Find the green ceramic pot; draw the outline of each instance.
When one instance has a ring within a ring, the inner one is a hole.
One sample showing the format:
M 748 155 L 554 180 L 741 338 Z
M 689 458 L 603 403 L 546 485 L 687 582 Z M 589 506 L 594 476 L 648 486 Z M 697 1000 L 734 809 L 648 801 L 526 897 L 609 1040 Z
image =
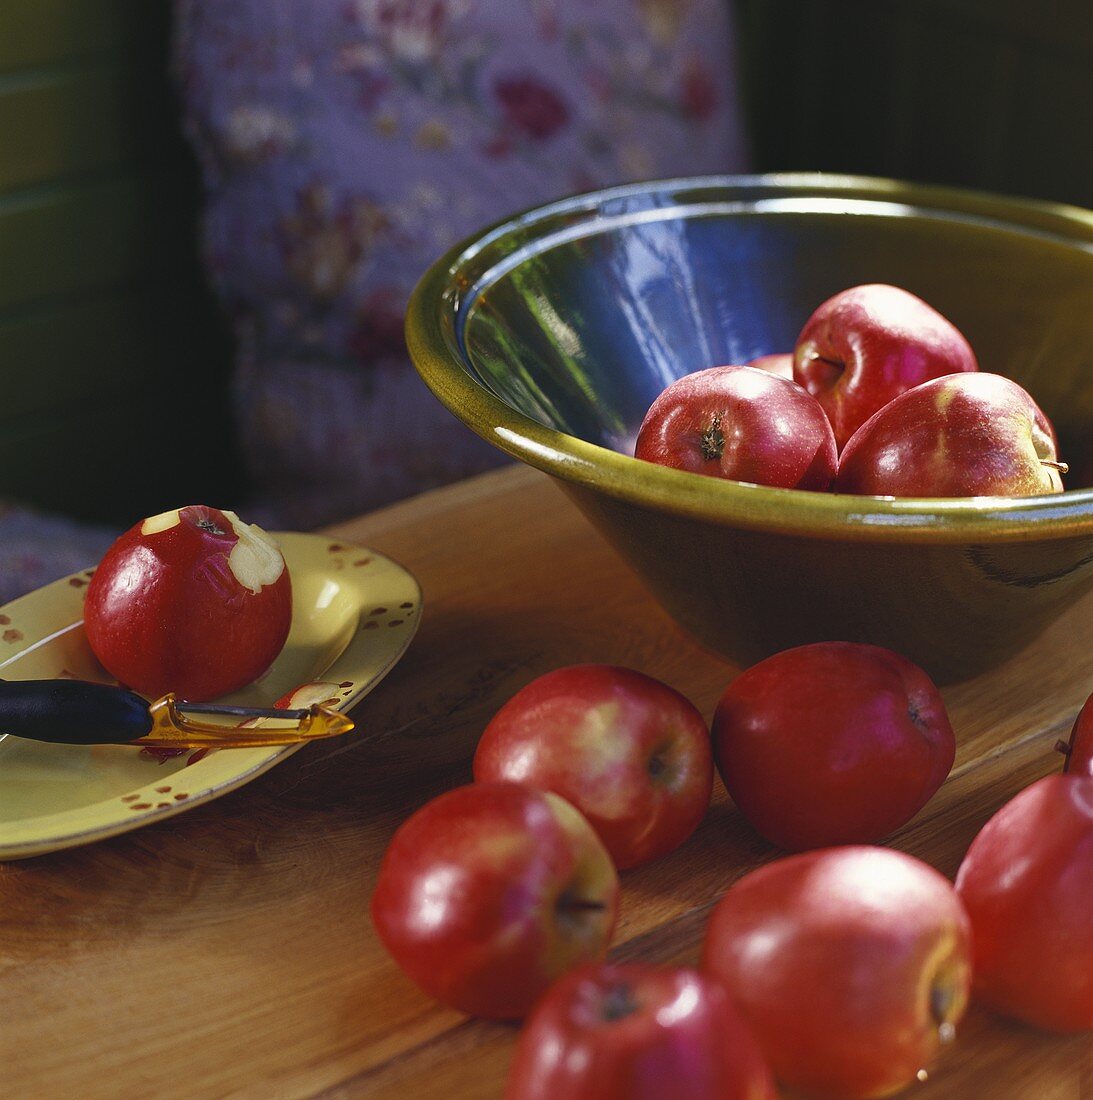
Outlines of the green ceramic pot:
M 412 297 L 407 322 L 409 350 L 424 381 L 455 415 L 498 448 L 554 476 L 645 581 L 667 610 L 702 642 L 735 662 L 748 663 L 788 646 L 824 639 L 862 640 L 895 648 L 946 681 L 974 674 L 1010 657 L 1093 585 L 1093 324 L 1093 214 L 1077 209 L 867 178 L 790 175 L 680 180 L 620 188 L 569 199 L 516 217 L 451 250 L 426 273 Z M 1026 387 L 1053 419 L 1072 472 L 1066 494 L 1038 498 L 890 499 L 785 490 L 714 480 L 632 459 L 633 437 L 650 402 L 672 379 L 693 371 L 792 348 L 802 324 L 821 301 L 841 289 L 870 281 L 905 286 L 945 313 L 970 339 L 983 369 L 1010 376 Z

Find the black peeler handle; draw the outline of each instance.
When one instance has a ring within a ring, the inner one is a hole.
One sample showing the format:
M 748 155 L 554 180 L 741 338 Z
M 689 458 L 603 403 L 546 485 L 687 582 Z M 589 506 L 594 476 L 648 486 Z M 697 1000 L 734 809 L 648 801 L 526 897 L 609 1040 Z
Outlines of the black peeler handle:
M 148 701 L 136 693 L 122 687 L 77 680 L 54 679 L 22 681 L 0 681 L 0 732 L 39 741 L 80 745 L 128 743 L 148 734 L 153 729 Z

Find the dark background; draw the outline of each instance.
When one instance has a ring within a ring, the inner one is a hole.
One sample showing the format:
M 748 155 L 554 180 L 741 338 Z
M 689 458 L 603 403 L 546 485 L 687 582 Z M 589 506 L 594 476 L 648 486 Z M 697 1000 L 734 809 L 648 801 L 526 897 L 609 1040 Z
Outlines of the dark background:
M 169 77 L 170 5 L 153 0 L 2 0 L 0 15 L 0 497 L 17 497 L 78 516 L 120 524 L 162 509 L 165 501 L 233 500 L 244 490 L 228 415 L 230 339 L 201 277 L 196 251 L 197 177 L 181 133 Z M 825 170 L 957 185 L 1093 207 L 1093 6 L 1089 0 L 736 0 L 741 87 L 756 171 Z
M 736 0 L 746 103 L 756 167 L 762 171 L 804 169 L 879 175 L 917 181 L 956 185 L 1093 207 L 1093 3 L 1087 0 Z

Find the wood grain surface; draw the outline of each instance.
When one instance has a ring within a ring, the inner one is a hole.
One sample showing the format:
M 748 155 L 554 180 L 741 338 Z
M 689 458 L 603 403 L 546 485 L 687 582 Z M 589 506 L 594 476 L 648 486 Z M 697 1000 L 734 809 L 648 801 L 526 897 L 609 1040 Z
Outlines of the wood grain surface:
M 509 468 L 337 527 L 337 536 L 370 544 L 413 570 L 425 589 L 424 621 L 411 650 L 386 681 L 354 710 L 359 731 L 340 741 L 306 748 L 240 791 L 161 824 L 89 847 L 0 866 L 0 1094 L 4 1097 L 290 1097 L 499 1098 L 516 1028 L 468 1019 L 431 1003 L 388 961 L 371 928 L 367 906 L 384 847 L 400 822 L 430 797 L 470 779 L 470 761 L 479 731 L 501 703 L 538 673 L 577 661 L 620 662 L 664 679 L 692 698 L 707 717 L 736 669 L 691 643 L 651 601 L 633 575 L 543 474 Z M 923 812 L 891 842 L 952 876 L 970 840 L 991 813 L 1023 785 L 1061 766 L 1052 744 L 1068 731 L 1080 703 L 1093 688 L 1093 600 L 1086 599 L 1023 654 L 993 674 L 944 690 L 960 743 L 953 775 Z M 694 963 L 708 912 L 732 880 L 776 854 L 740 821 L 719 784 L 705 824 L 677 853 L 626 875 L 613 957 Z M 906 1093 L 919 1099 L 1076 1100 L 1093 1096 L 1093 1038 L 1049 1036 L 975 1008 L 929 1081 Z

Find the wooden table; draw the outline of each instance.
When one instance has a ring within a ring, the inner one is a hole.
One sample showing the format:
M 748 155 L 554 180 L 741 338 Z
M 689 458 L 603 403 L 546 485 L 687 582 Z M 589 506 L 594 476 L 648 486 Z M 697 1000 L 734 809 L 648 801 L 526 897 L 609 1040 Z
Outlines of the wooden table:
M 158 825 L 85 848 L 0 866 L 0 1095 L 6 1098 L 251 1097 L 499 1097 L 516 1029 L 468 1019 L 429 1002 L 388 960 L 369 925 L 368 904 L 383 850 L 400 821 L 434 795 L 468 780 L 474 744 L 485 722 L 505 699 L 537 674 L 566 663 L 597 661 L 632 665 L 675 685 L 709 715 L 735 669 L 691 643 L 647 596 L 638 581 L 544 475 L 509 468 L 339 526 L 336 534 L 389 553 L 417 574 L 425 591 L 421 632 L 398 668 L 354 711 L 360 734 L 307 748 L 237 792 Z M 938 796 L 893 842 L 952 876 L 966 847 L 986 818 L 1020 787 L 1061 765 L 1052 748 L 1093 686 L 1093 600 L 1087 598 L 1026 652 L 995 673 L 945 691 L 960 745 L 954 772 Z M 676 854 L 625 876 L 614 957 L 694 963 L 708 912 L 730 882 L 775 854 L 739 820 L 718 784 L 713 807 L 696 835 Z M 909 1093 L 922 1100 L 1074 1100 L 1093 1097 L 1093 1038 L 1053 1037 L 973 1008 L 931 1081 Z

